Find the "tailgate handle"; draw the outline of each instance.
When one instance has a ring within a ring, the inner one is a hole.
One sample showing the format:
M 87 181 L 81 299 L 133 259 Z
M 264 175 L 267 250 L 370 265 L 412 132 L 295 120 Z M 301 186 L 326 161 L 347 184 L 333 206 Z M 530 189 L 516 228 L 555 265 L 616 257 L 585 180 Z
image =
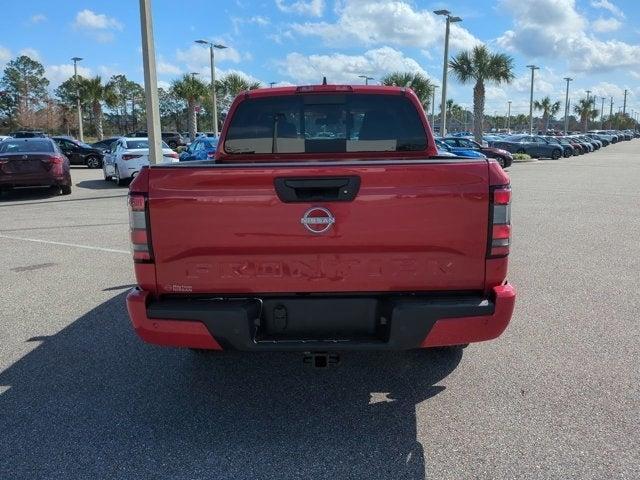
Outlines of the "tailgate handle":
M 327 202 L 350 201 L 354 200 L 358 193 L 360 186 L 360 176 L 346 176 L 344 177 L 314 177 L 310 178 L 290 177 L 280 177 L 274 179 L 274 186 L 279 199 L 285 203 L 306 202 L 313 202 L 322 201 Z

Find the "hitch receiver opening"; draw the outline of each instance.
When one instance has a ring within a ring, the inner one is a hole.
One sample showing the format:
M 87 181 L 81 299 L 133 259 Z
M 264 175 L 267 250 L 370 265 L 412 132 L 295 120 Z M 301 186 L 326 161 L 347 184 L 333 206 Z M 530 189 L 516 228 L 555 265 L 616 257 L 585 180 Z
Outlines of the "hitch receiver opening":
M 306 353 L 303 358 L 303 363 L 314 368 L 326 368 L 334 366 L 338 366 L 340 363 L 340 355 L 336 353 L 320 352 L 314 352 L 310 353 Z

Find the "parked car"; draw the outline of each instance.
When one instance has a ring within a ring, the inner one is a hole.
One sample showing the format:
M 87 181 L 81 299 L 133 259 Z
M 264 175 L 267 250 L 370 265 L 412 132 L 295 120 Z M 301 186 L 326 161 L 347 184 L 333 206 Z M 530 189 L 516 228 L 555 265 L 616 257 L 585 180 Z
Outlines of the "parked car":
M 106 138 L 100 141 L 95 142 L 91 144 L 90 145 L 94 148 L 96 148 L 102 151 L 103 153 L 109 151 L 112 144 L 121 137 L 112 137 Z
M 3 142 L 1 141 L 8 139 L 13 137 L 2 135 L 0 135 L 0 142 Z
M 216 154 L 216 164 L 160 165 L 142 169 L 130 186 L 129 200 L 132 252 L 137 284 L 127 295 L 127 307 L 135 332 L 146 342 L 184 348 L 217 350 L 314 352 L 312 362 L 320 367 L 346 350 L 400 350 L 461 345 L 496 338 L 505 330 L 512 316 L 516 292 L 506 280 L 511 233 L 509 177 L 497 163 L 484 158 L 467 159 L 439 158 L 423 106 L 412 90 L 397 87 L 333 86 L 313 87 L 252 90 L 234 98 Z M 340 118 L 354 118 L 353 128 L 349 128 Z
M 585 140 L 581 139 L 579 135 L 571 135 L 570 138 L 575 142 L 579 144 L 583 147 L 583 152 L 588 153 L 593 152 L 595 148 L 594 147 L 591 143 L 585 141 Z
M 436 141 L 436 145 L 439 150 L 441 150 L 452 153 L 456 156 L 460 157 L 469 158 L 486 158 L 486 156 L 480 152 L 472 149 L 452 146 L 443 141 L 443 139 L 437 138 Z
M 511 153 L 503 149 L 492 147 L 484 147 L 475 141 L 464 137 L 449 137 L 442 139 L 446 144 L 453 148 L 460 148 L 473 150 L 481 153 L 490 158 L 495 158 L 504 169 L 512 165 L 513 158 Z
M 609 136 L 602 135 L 593 133 L 587 133 L 586 135 L 588 138 L 600 141 L 603 147 L 610 145 L 611 141 L 611 137 Z
M 603 145 L 601 141 L 596 139 L 594 139 L 585 134 L 577 136 L 583 141 L 589 143 L 593 146 L 594 151 L 601 149 Z
M 607 141 L 609 145 L 615 143 L 614 136 L 609 133 L 604 131 L 605 130 L 591 130 L 586 133 L 589 135 L 594 135 L 599 139 L 603 141 Z
M 555 144 L 560 145 L 563 149 L 563 156 L 566 158 L 570 157 L 576 154 L 575 149 L 568 140 L 562 137 L 554 136 L 544 136 L 543 138 L 551 144 Z
M 535 158 L 547 158 L 558 159 L 563 156 L 563 148 L 555 143 L 551 143 L 540 136 L 522 135 L 513 135 L 499 141 L 492 142 L 491 146 L 509 151 L 511 153 L 523 153 Z
M 218 143 L 218 139 L 215 137 L 210 137 L 202 136 L 197 138 L 180 154 L 179 159 L 182 163 L 184 161 L 205 160 L 210 160 L 214 159 Z
M 182 136 L 179 132 L 161 132 L 162 139 L 170 148 L 174 149 L 180 146 L 184 146 L 186 144 Z M 137 131 L 132 133 L 127 134 L 126 137 L 131 138 L 148 138 L 148 134 L 147 131 Z
M 115 142 L 103 165 L 103 172 L 105 180 L 113 180 L 120 186 L 127 185 L 140 171 L 145 166 L 149 166 L 149 144 L 147 138 L 134 138 L 122 137 Z M 163 142 L 163 163 L 169 163 L 178 162 L 178 154 L 171 149 L 167 144 Z
M 32 137 L 28 138 L 12 138 L 0 142 L 0 191 L 7 191 L 17 187 L 35 187 L 46 186 L 56 188 L 64 195 L 70 194 L 72 190 L 72 184 L 68 159 L 52 139 L 39 137 Z
M 38 131 L 21 130 L 21 131 L 10 132 L 10 136 L 14 138 L 45 138 L 46 134 L 44 132 Z
M 102 167 L 103 151 L 99 149 L 78 141 L 69 139 L 65 137 L 52 137 L 72 165 L 85 165 L 89 168 L 96 169 Z

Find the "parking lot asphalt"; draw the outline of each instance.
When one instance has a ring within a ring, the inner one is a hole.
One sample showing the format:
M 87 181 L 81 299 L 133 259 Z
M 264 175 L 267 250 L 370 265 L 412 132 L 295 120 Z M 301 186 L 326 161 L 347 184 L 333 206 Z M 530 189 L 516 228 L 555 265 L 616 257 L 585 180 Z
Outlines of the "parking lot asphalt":
M 524 478 L 639 479 L 640 347 L 640 141 L 634 139 L 582 157 L 517 164 L 512 167 L 514 237 L 509 276 L 520 292 L 512 324 L 501 338 L 457 352 L 429 351 L 344 355 L 341 367 L 317 371 L 303 366 L 299 354 L 225 354 L 206 356 L 143 344 L 132 332 L 124 305 L 124 293 L 134 281 L 127 237 L 126 190 L 102 181 L 100 170 L 72 169 L 73 195 L 50 197 L 48 192 L 24 191 L 0 198 L 0 478 L 5 479 L 201 479 L 399 479 Z

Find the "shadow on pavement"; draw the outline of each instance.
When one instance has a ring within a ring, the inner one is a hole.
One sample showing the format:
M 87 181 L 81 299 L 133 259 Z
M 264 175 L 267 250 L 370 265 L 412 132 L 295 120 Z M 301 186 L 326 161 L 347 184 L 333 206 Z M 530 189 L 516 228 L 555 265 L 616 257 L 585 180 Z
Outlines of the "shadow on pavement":
M 116 185 L 113 181 L 109 181 L 102 179 L 96 179 L 94 180 L 84 180 L 77 183 L 76 186 L 81 188 L 102 190 L 111 189 L 116 189 L 121 190 L 125 187 L 120 187 Z
M 129 325 L 122 293 L 87 313 L 56 335 L 29 339 L 42 344 L 0 374 L 0 440 L 0 478 L 54 478 L 77 479 L 96 478 L 219 479 L 308 478 L 425 479 L 425 464 L 422 445 L 417 442 L 415 406 L 446 388 L 434 385 L 455 369 L 463 356 L 459 349 L 394 353 L 361 353 L 344 355 L 342 367 L 317 371 L 303 365 L 299 354 L 266 353 L 197 355 L 189 351 L 145 345 L 136 338 Z
M 16 188 L 0 193 L 0 202 L 4 202 L 46 199 L 60 196 L 60 190 L 52 187 L 31 187 L 29 188 Z

